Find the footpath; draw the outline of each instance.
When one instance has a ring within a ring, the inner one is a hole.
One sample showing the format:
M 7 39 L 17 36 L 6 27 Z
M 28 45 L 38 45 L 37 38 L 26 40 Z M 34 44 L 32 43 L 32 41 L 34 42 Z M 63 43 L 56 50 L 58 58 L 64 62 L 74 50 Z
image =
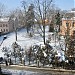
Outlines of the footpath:
M 16 65 L 12 65 L 6 66 L 5 64 L 1 64 L 1 68 L 3 69 L 7 69 L 18 70 L 24 70 L 29 71 L 38 72 L 49 73 L 53 75 L 75 75 L 75 70 L 71 70 L 59 69 L 54 69 L 47 67 L 49 68 L 45 67 L 38 67 L 28 66 Z

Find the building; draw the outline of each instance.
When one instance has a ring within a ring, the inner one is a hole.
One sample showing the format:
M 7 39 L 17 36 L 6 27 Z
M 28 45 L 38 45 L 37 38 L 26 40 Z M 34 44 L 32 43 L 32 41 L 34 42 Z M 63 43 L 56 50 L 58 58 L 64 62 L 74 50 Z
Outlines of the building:
M 69 13 L 67 13 L 67 16 L 69 17 L 66 17 L 62 18 L 62 24 L 60 28 L 60 35 L 67 35 L 65 34 L 73 35 L 73 32 L 75 32 L 75 15 L 74 17 L 75 10 L 73 13 L 73 11 Z
M 0 34 L 4 34 L 10 32 L 14 30 L 14 20 L 13 20 L 10 18 L 0 18 Z

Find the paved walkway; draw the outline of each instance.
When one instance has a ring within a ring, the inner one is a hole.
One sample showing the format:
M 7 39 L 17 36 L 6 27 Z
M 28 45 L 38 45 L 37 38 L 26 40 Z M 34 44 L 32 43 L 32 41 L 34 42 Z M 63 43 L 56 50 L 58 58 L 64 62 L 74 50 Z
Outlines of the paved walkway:
M 4 69 L 9 69 L 18 70 L 22 70 L 31 71 L 38 72 L 51 73 L 54 75 L 58 74 L 56 75 L 63 75 L 61 74 L 66 75 L 75 75 L 75 70 L 71 70 L 59 69 L 46 68 L 40 67 L 41 68 L 35 67 L 31 66 L 33 67 L 29 66 L 23 66 L 15 65 L 11 65 L 7 66 L 3 64 L 1 64 L 1 67 Z

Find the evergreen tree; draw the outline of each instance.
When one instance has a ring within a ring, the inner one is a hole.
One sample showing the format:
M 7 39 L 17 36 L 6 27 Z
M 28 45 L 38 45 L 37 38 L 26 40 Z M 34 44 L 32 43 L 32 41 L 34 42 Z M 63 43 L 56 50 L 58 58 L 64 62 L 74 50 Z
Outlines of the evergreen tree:
M 33 31 L 34 19 L 35 15 L 34 14 L 34 9 L 33 11 L 34 6 L 35 5 L 31 4 L 28 9 L 26 16 L 26 24 L 27 32 L 28 34 L 31 28 L 32 28 Z
M 70 40 L 68 42 L 68 46 L 67 47 L 68 49 L 65 53 L 65 54 L 67 58 L 66 58 L 69 62 L 69 66 L 67 67 L 73 68 L 74 67 L 75 57 L 75 35 L 74 32 L 72 38 L 70 38 Z
M 55 19 L 53 14 L 52 19 L 49 26 L 49 32 L 53 32 L 54 30 L 54 21 Z
M 56 25 L 58 25 L 58 32 L 60 32 L 60 25 L 61 25 L 61 16 L 59 12 L 55 15 L 55 19 L 56 19 Z M 57 27 L 57 26 L 56 27 Z

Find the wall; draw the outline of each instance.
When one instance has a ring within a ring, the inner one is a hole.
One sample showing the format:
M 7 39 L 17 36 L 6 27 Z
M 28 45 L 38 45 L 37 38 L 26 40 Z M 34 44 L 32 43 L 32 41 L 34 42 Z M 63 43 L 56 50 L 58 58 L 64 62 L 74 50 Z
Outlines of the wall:
M 62 19 L 62 26 L 60 28 L 60 34 L 62 35 L 66 35 L 64 34 L 68 31 L 67 30 L 69 31 L 69 35 L 72 35 L 73 33 L 74 30 L 75 32 L 75 20 L 73 19 L 67 19 L 69 20 L 65 19 Z M 68 23 L 68 28 L 66 24 L 66 23 Z

